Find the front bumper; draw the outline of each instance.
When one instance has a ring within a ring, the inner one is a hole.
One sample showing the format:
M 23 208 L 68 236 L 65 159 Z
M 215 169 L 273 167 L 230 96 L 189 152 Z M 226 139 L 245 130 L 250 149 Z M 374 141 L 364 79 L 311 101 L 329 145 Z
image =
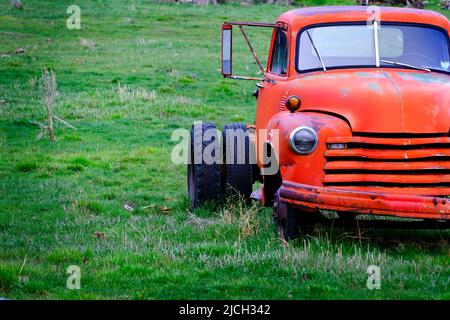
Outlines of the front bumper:
M 369 192 L 365 191 L 341 190 L 330 187 L 319 187 L 289 182 L 283 182 L 279 192 L 281 202 L 288 203 L 298 207 L 320 210 L 329 210 L 341 212 L 349 212 L 359 214 L 383 215 L 407 218 L 433 219 L 440 220 L 450 220 L 450 198 L 402 194 L 385 193 Z

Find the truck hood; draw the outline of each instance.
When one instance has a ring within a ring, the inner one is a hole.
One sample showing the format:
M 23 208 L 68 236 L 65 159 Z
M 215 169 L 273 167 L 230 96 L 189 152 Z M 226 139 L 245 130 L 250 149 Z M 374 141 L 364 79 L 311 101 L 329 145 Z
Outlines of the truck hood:
M 345 118 L 352 127 L 353 132 L 380 133 L 412 133 L 416 134 L 433 133 L 448 133 L 450 126 L 450 75 L 423 71 L 391 69 L 370 69 L 350 70 L 334 70 L 326 72 L 317 72 L 301 76 L 292 82 L 292 86 L 288 90 L 288 95 L 296 94 L 301 98 L 302 102 L 301 112 L 312 111 L 338 115 Z

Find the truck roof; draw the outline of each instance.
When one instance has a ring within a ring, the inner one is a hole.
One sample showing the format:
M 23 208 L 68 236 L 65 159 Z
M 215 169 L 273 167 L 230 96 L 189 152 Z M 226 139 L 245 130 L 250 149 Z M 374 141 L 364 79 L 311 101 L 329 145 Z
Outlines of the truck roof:
M 338 22 L 353 22 L 358 21 L 363 22 L 368 20 L 371 16 L 370 7 L 362 6 L 325 6 L 321 7 L 313 7 L 301 8 L 288 11 L 283 14 L 278 18 L 277 22 L 284 22 L 291 26 L 296 31 L 306 26 L 314 24 Z M 450 21 L 443 15 L 435 11 L 416 9 L 392 7 L 377 7 L 380 11 L 380 21 L 427 24 L 438 26 L 450 32 Z

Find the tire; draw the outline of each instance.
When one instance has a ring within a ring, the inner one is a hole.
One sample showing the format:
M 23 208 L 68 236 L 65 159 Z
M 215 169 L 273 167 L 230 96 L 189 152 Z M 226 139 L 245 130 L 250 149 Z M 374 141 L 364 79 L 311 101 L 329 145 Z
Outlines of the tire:
M 297 210 L 290 205 L 282 202 L 280 200 L 279 192 L 277 192 L 274 203 L 273 208 L 273 216 L 276 229 L 278 235 L 287 241 L 293 240 L 302 237 L 310 231 L 311 223 L 310 218 L 307 213 Z
M 223 183 L 222 190 L 228 194 L 237 193 L 248 199 L 252 191 L 254 171 L 253 165 L 251 162 L 252 151 L 250 137 L 249 137 L 246 125 L 240 123 L 226 124 L 223 131 L 224 163 Z
M 221 182 L 221 167 L 220 163 L 214 162 L 210 164 L 206 163 L 202 155 L 206 147 L 215 142 L 214 136 L 210 141 L 203 141 L 204 134 L 209 130 L 216 130 L 216 126 L 211 123 L 202 123 L 193 125 L 190 132 L 189 161 L 187 167 L 187 180 L 189 197 L 191 207 L 195 208 L 208 201 L 213 201 L 218 200 L 222 197 Z M 200 163 L 194 163 L 194 159 L 201 159 Z M 221 150 L 219 143 L 219 148 L 216 149 Z

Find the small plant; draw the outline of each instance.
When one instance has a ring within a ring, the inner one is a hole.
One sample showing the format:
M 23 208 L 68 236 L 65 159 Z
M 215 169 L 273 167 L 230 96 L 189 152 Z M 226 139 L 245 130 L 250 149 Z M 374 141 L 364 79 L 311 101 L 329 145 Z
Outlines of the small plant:
M 49 70 L 45 69 L 42 74 L 40 81 L 40 86 L 39 88 L 41 97 L 42 97 L 45 105 L 47 109 L 48 119 L 48 126 L 41 131 L 41 135 L 43 136 L 48 128 L 49 134 L 50 139 L 53 143 L 54 139 L 53 116 L 53 111 L 55 100 L 57 93 L 56 75 L 53 70 Z
M 53 122 L 54 124 L 54 119 L 59 121 L 70 128 L 76 129 L 66 121 L 58 117 L 54 113 L 54 107 L 56 98 L 58 94 L 57 90 L 56 73 L 52 70 L 44 69 L 41 77 L 39 81 L 39 93 L 43 100 L 47 111 L 48 125 L 44 125 L 39 123 L 35 123 L 41 128 L 41 132 L 39 133 L 38 138 L 42 138 L 49 130 L 49 135 L 50 141 L 54 142 L 55 140 Z

